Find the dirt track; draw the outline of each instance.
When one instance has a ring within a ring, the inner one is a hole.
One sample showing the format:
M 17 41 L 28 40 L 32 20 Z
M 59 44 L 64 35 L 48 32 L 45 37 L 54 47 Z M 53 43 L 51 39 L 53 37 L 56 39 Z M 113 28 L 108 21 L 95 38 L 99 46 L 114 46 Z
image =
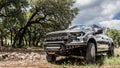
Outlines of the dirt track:
M 27 68 L 25 67 L 32 68 L 50 68 L 58 65 L 59 67 L 63 62 L 61 61 L 66 61 L 64 59 L 66 58 L 64 57 L 58 57 L 57 60 L 59 60 L 54 63 L 56 64 L 52 63 L 52 64 L 47 62 L 46 59 L 46 53 L 42 50 L 44 49 L 8 49 L 4 48 L 0 50 L 0 68 L 19 68 L 17 67 L 23 68 Z
M 24 49 L 4 49 L 0 50 L 0 67 L 4 68 L 2 67 L 9 68 L 21 67 L 24 68 L 22 67 L 27 68 L 25 67 L 32 68 L 46 68 L 57 67 L 61 66 L 64 62 L 69 62 L 67 63 L 72 62 L 77 62 L 84 61 L 80 59 L 82 58 L 77 58 L 76 60 L 76 57 L 68 57 L 70 58 L 66 57 L 57 57 L 57 61 L 55 63 L 51 63 L 53 64 L 47 62 L 46 59 L 46 53 L 41 49 L 26 49 L 28 50 Z
M 46 53 L 41 49 L 27 49 L 29 50 L 23 49 L 15 49 L 5 50 L 6 49 L 0 51 L 0 68 L 19 68 L 17 67 L 24 68 L 49 68 L 53 67 L 55 68 L 61 66 L 63 66 L 61 65 L 65 62 L 70 63 L 72 63 L 70 64 L 74 66 L 74 62 L 80 62 L 78 66 L 78 67 L 80 66 L 84 68 L 84 60 L 78 57 L 77 58 L 75 57 L 68 57 L 70 58 L 66 57 L 58 57 L 56 62 L 51 64 L 52 63 L 49 63 L 47 62 L 45 56 L 46 58 Z
M 39 49 L 35 50 L 37 49 L 27 49 L 29 50 L 23 49 L 11 49 L 9 50 L 1 50 L 0 55 L 0 67 L 7 67 L 11 68 L 14 67 L 12 68 L 17 67 L 26 67 L 24 68 L 29 67 L 33 67 L 33 68 L 37 67 L 35 68 L 40 67 L 48 67 L 50 66 L 43 66 L 47 64 L 48 65 L 49 65 L 49 62 L 48 64 L 45 58 L 45 54 L 46 56 L 45 52 L 42 51 L 44 50 Z

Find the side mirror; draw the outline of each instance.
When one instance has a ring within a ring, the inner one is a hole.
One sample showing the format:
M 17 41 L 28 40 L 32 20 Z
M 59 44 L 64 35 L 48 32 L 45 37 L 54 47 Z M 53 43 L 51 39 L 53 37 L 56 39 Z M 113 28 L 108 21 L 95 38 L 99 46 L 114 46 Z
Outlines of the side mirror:
M 99 29 L 95 29 L 95 34 L 99 34 L 103 33 L 103 29 L 101 28 Z

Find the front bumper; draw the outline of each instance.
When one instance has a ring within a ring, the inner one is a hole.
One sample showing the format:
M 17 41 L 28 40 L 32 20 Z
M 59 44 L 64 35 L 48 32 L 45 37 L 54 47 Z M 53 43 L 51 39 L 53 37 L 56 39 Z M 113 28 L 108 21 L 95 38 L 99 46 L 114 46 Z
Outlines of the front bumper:
M 66 51 L 64 50 L 72 49 L 85 46 L 86 45 L 88 44 L 85 42 L 76 42 L 64 43 L 64 41 L 53 41 L 51 42 L 44 42 L 44 49 L 46 52 L 53 51 Z

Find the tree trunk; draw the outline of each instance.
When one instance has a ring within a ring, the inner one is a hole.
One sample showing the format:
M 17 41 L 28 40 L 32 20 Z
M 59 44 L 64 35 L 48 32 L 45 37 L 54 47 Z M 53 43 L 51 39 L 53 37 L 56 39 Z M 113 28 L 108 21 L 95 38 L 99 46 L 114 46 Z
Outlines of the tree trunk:
M 36 45 L 37 47 L 40 40 L 40 35 L 36 41 L 35 47 Z
M 18 43 L 18 47 L 21 48 L 22 47 L 21 42 L 22 44 L 23 37 L 26 33 L 27 27 L 29 26 L 25 26 L 25 27 L 20 29 L 16 35 L 15 34 L 13 45 L 11 46 L 15 47 L 16 43 Z
M 0 38 L 1 46 L 5 46 L 3 44 L 3 34 L 2 30 L 0 30 L 1 34 Z
M 10 35 L 11 41 L 11 45 L 13 41 L 12 40 L 12 34 L 13 36 L 12 30 L 10 30 L 11 36 Z

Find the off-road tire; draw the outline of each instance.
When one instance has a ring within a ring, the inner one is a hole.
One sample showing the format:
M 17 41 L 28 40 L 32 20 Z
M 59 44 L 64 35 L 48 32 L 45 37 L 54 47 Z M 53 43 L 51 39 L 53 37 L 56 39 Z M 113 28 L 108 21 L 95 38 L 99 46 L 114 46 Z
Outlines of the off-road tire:
M 107 54 L 109 57 L 113 57 L 114 55 L 114 45 L 112 43 L 109 47 L 109 50 Z
M 54 55 L 47 54 L 46 57 L 47 61 L 50 62 L 54 62 L 56 60 L 56 56 Z
M 95 44 L 91 42 L 89 42 L 87 47 L 86 56 L 86 62 L 89 63 L 95 63 L 96 59 L 96 51 Z

